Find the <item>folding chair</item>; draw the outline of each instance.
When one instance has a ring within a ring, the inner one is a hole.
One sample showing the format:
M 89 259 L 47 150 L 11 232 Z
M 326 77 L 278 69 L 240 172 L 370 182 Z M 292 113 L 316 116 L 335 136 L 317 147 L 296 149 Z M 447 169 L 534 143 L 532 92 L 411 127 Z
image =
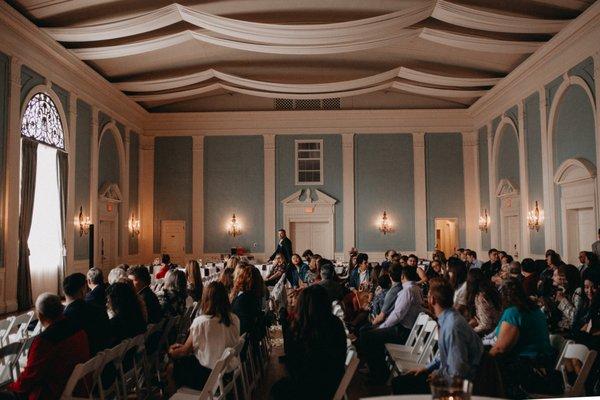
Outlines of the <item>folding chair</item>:
M 13 342 L 0 348 L 0 386 L 3 386 L 13 382 L 18 378 L 19 371 L 18 359 L 21 351 L 22 343 L 20 342 Z
M 131 339 L 130 339 L 122 357 L 117 358 L 117 363 L 123 399 L 127 399 L 129 394 L 135 394 L 137 399 L 143 398 L 141 392 L 144 375 L 144 360 L 145 350 L 144 343 L 145 335 L 141 334 Z
M 99 387 L 101 400 L 112 399 L 121 399 L 124 397 L 121 393 L 119 371 L 119 364 L 127 348 L 128 348 L 130 339 L 126 339 L 118 345 L 110 349 L 104 351 L 105 355 L 101 368 L 100 377 L 100 383 Z
M 0 320 L 0 346 L 4 345 L 9 343 L 8 338 L 11 329 L 15 318 L 15 317 L 10 316 L 12 317 L 7 317 L 6 319 Z
M 246 342 L 246 333 L 244 333 L 239 339 L 238 343 L 236 345 L 233 349 L 234 353 L 232 360 L 231 368 L 233 369 L 233 375 L 234 389 L 236 400 L 246 399 L 247 400 L 251 400 L 247 393 L 246 384 L 241 358 L 243 349 Z
M 420 351 L 420 347 L 425 341 L 427 332 L 423 329 L 428 322 L 433 319 L 425 313 L 420 313 L 415 322 L 404 345 L 398 344 L 393 344 L 389 343 L 385 345 L 387 352 L 392 358 L 399 357 L 403 354 L 414 354 Z
M 62 400 L 96 399 L 99 399 L 100 375 L 102 371 L 102 366 L 104 362 L 105 352 L 101 352 L 86 362 L 81 364 L 76 365 L 66 385 L 60 398 Z M 81 388 L 85 389 L 86 396 L 82 397 L 83 393 L 76 393 L 76 390 Z
M 598 352 L 589 349 L 584 345 L 570 342 L 566 344 L 555 368 L 562 374 L 565 389 L 564 394 L 565 397 L 572 397 L 585 396 L 585 384 Z M 564 365 L 566 359 L 578 359 L 582 364 L 580 372 L 572 386 L 568 380 Z
M 354 375 L 359 363 L 359 361 L 356 350 L 353 348 L 348 349 L 345 365 L 346 365 L 345 372 L 342 378 L 334 396 L 332 400 L 342 400 L 348 398 L 346 394 L 347 389 Z
M 15 317 L 11 326 L 7 334 L 8 336 L 8 340 L 11 342 L 19 341 L 19 340 L 27 338 L 29 335 L 28 327 L 34 316 L 34 311 L 29 311 L 29 312 L 19 315 Z

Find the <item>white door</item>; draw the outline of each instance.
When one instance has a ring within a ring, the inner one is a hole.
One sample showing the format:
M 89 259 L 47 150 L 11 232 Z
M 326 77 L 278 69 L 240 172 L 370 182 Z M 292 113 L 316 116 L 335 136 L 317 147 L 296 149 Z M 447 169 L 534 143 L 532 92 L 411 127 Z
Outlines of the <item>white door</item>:
M 161 252 L 164 254 L 170 254 L 172 262 L 182 262 L 182 259 L 185 254 L 185 221 L 181 220 L 165 220 L 161 222 Z
M 327 222 L 292 222 L 290 225 L 290 237 L 294 251 L 295 252 L 300 254 L 309 248 L 315 254 L 319 254 L 325 258 L 333 258 L 334 254 L 331 254 L 332 242 L 333 241 L 331 228 Z
M 504 236 L 503 250 L 514 257 L 515 259 L 519 259 L 520 247 L 520 234 L 519 217 L 514 215 L 512 216 L 505 216 L 505 223 L 503 228 Z
M 454 253 L 458 247 L 458 240 L 457 219 L 445 219 L 435 218 L 435 248 L 444 252 L 444 254 L 448 257 Z
M 584 208 L 582 209 L 575 209 L 567 210 L 567 225 L 566 229 L 567 235 L 567 242 L 566 256 L 568 262 L 575 265 L 579 264 L 578 257 L 579 251 L 590 251 L 592 243 L 595 241 L 595 223 L 594 208 Z
M 106 277 L 110 270 L 115 267 L 115 254 L 116 246 L 114 234 L 114 222 L 101 220 L 99 224 L 98 240 L 100 260 L 100 267 L 103 271 L 103 272 Z

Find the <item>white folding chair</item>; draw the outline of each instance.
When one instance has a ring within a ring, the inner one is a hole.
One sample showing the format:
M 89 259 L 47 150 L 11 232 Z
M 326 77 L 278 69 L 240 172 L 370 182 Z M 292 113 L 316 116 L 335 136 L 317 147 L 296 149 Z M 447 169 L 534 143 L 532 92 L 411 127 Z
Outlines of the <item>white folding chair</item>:
M 347 353 L 345 365 L 346 365 L 345 372 L 342 378 L 334 396 L 332 400 L 338 400 L 347 399 L 346 391 L 354 375 L 359 363 L 359 361 L 356 350 L 350 348 Z
M 558 361 L 556 369 L 562 374 L 565 389 L 564 396 L 567 397 L 576 397 L 585 395 L 585 384 L 598 352 L 588 349 L 585 345 L 573 343 L 571 342 L 566 344 Z M 574 383 L 571 385 L 568 380 L 564 365 L 566 359 L 578 359 L 582 364 L 581 369 Z
M 8 339 L 15 317 L 11 316 L 6 318 L 2 320 L 0 320 L 0 345 L 5 345 L 9 343 Z
M 420 368 L 428 364 L 432 360 L 436 353 L 435 348 L 436 350 L 438 339 L 438 332 L 436 321 L 431 321 L 425 326 L 424 330 L 430 328 L 430 322 L 435 324 L 428 339 L 425 343 L 422 350 L 415 360 L 411 359 L 406 360 L 401 358 L 393 359 L 393 362 L 398 372 L 401 373 L 408 371 L 412 369 Z
M 231 368 L 233 373 L 234 391 L 236 400 L 241 400 L 243 399 L 250 400 L 247 394 L 246 383 L 246 378 L 243 370 L 241 357 L 244 346 L 246 342 L 246 332 L 239 338 L 237 345 L 233 348 L 234 352 L 234 356 L 232 360 L 237 360 L 231 364 Z
M 123 399 L 127 399 L 129 394 L 135 394 L 138 399 L 142 399 L 141 390 L 142 388 L 140 383 L 144 375 L 144 364 L 143 362 L 145 351 L 144 343 L 145 335 L 141 334 L 129 340 L 125 349 L 121 356 L 116 359 L 120 381 L 121 394 Z
M 233 385 L 223 385 L 223 376 L 226 371 L 226 367 L 229 363 L 234 354 L 234 350 L 228 347 L 225 351 L 214 367 L 206 382 L 202 391 L 199 391 L 184 387 L 179 389 L 171 398 L 171 400 L 216 400 L 225 399 L 226 397 L 231 391 Z
M 100 398 L 99 393 L 100 379 L 99 379 L 104 361 L 105 356 L 105 352 L 101 352 L 86 362 L 76 365 L 66 385 L 60 398 L 62 400 L 96 399 Z M 84 387 L 87 396 L 82 397 L 83 393 L 79 395 L 74 391 L 78 388 Z M 77 385 L 81 382 L 81 385 Z
M 394 356 L 399 357 L 404 353 L 414 354 L 418 352 L 420 347 L 425 341 L 427 332 L 423 329 L 428 322 L 432 320 L 428 314 L 424 313 L 420 313 L 415 322 L 404 345 L 400 344 L 393 344 L 389 343 L 385 345 L 387 351 L 393 359 Z
M 21 351 L 22 343 L 20 342 L 12 342 L 0 348 L 0 387 L 13 382 L 18 378 L 19 368 L 18 359 Z
M 118 345 L 103 352 L 106 354 L 101 367 L 100 378 L 100 383 L 99 387 L 101 400 L 112 399 L 121 399 L 122 397 L 120 386 L 119 368 L 118 364 L 121 362 L 121 358 L 123 357 L 125 352 L 128 347 L 130 339 L 126 339 Z M 112 382 L 104 382 L 105 376 L 103 372 L 108 368 L 114 368 L 114 376 Z M 108 366 L 112 364 L 112 367 Z
M 34 311 L 29 311 L 29 312 L 19 315 L 15 317 L 11 326 L 7 334 L 8 340 L 11 342 L 15 342 L 28 337 L 29 335 L 28 327 L 34 316 Z
M 434 334 L 437 328 L 437 324 L 436 321 L 429 319 L 421 329 L 413 343 L 413 346 L 406 346 L 399 348 L 397 347 L 403 345 L 385 344 L 391 369 L 400 374 L 401 372 L 400 368 L 398 367 L 400 362 L 418 362 L 426 351 L 438 341 L 432 342 Z

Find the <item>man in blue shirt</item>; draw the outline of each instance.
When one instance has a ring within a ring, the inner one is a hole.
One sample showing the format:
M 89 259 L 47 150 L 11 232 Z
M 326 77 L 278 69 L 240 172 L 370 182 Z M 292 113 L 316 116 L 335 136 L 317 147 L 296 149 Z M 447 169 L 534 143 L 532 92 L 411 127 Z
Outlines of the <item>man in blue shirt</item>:
M 476 371 L 483 354 L 483 345 L 481 340 L 462 316 L 453 307 L 453 291 L 451 285 L 442 278 L 435 278 L 430 281 L 428 300 L 428 305 L 435 314 L 438 320 L 439 338 L 438 344 L 439 354 L 428 365 L 418 369 L 412 370 L 405 374 L 394 379 L 392 383 L 394 394 L 413 394 L 429 392 L 428 382 L 432 372 L 441 377 L 458 377 L 472 381 L 475 377 Z

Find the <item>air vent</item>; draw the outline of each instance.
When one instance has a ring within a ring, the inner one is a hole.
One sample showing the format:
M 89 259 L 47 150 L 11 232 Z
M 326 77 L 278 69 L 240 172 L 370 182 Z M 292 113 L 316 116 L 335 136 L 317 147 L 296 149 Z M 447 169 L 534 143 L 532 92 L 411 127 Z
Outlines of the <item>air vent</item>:
M 314 99 L 294 99 L 276 98 L 274 101 L 274 110 L 324 110 L 341 109 L 341 103 L 340 98 Z

